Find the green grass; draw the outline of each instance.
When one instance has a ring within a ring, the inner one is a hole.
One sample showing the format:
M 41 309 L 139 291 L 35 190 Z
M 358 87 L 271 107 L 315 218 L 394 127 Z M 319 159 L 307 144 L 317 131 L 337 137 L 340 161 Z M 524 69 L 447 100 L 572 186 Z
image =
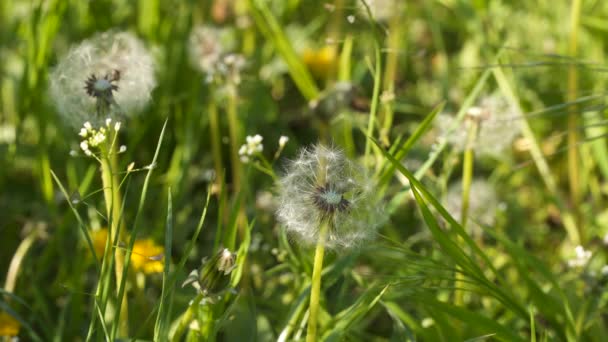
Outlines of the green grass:
M 606 137 L 608 117 L 605 101 L 608 4 L 598 1 L 549 2 L 503 1 L 474 2 L 434 1 L 417 2 L 387 1 L 388 17 L 374 7 L 355 1 L 248 0 L 182 1 L 141 0 L 53 1 L 24 0 L 0 2 L 0 333 L 8 327 L 7 316 L 19 324 L 19 338 L 26 341 L 119 340 L 190 341 L 604 341 L 608 335 L 607 305 L 608 167 Z M 120 132 L 104 147 L 109 154 L 125 144 L 127 151 L 95 159 L 69 153 L 80 150 L 79 130 L 56 108 L 49 92 L 50 73 L 73 46 L 99 32 L 128 30 L 142 40 L 154 58 L 157 85 L 145 110 L 122 121 Z M 322 261 L 315 263 L 315 246 L 305 245 L 276 221 L 278 181 L 301 148 L 321 142 L 343 150 L 348 157 L 369 170 L 384 216 L 372 239 L 351 249 L 324 250 Z M 245 59 L 243 68 L 210 81 L 190 60 L 189 33 L 201 24 L 222 30 L 222 44 Z M 483 129 L 491 124 L 519 131 L 496 156 L 481 153 L 481 144 L 502 143 L 500 133 L 485 141 Z M 509 106 L 507 117 L 497 110 L 471 124 L 471 112 L 487 97 L 501 98 Z M 255 134 L 262 135 L 264 148 L 244 163 L 238 150 Z M 495 192 L 498 203 L 481 203 L 471 183 L 485 181 Z M 447 193 L 457 183 L 463 183 L 456 209 Z M 210 287 L 203 291 L 182 285 L 187 278 Z M 235 259 L 217 259 L 225 247 L 236 255 Z M 578 244 L 592 257 L 575 259 Z M 155 252 L 140 249 L 144 241 L 153 242 Z M 444 131 L 445 113 L 455 118 Z M 108 236 L 100 240 L 99 229 L 109 227 Z M 308 326 L 312 306 L 316 330 Z M 476 217 L 480 207 L 492 220 Z M 280 136 L 290 137 L 284 148 L 279 146 Z M 141 264 L 156 267 L 156 272 L 145 272 Z M 464 136 L 465 148 L 453 137 Z M 199 278 L 188 278 L 195 269 Z

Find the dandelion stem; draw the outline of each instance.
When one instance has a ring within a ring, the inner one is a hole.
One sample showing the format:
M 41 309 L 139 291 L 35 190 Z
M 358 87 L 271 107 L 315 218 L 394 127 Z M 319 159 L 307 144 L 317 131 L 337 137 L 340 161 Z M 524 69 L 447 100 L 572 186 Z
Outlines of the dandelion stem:
M 110 246 L 114 246 L 114 241 L 120 241 L 116 238 L 120 233 L 122 201 L 119 190 L 119 181 L 116 174 L 112 171 L 117 169 L 117 165 L 116 154 L 114 150 L 114 145 L 113 143 L 101 161 L 102 181 L 104 197 L 108 218 L 109 219 L 108 226 L 109 233 L 108 236 Z M 128 336 L 128 306 L 126 297 L 123 297 L 120 307 L 121 313 L 119 324 L 119 333 L 123 336 Z M 118 288 L 121 283 L 124 265 L 124 255 L 119 249 L 111 248 L 114 254 L 116 279 Z
M 462 229 L 466 229 L 469 207 L 470 190 L 471 186 L 474 160 L 474 145 L 479 125 L 476 119 L 471 120 L 471 125 L 467 133 L 467 139 L 463 159 L 462 184 L 462 197 L 461 220 Z M 462 287 L 464 284 L 464 278 L 461 272 L 458 269 L 455 275 L 455 305 L 462 305 L 464 301 L 463 298 L 463 292 Z M 460 236 L 458 241 L 463 242 Z
M 581 241 L 584 241 L 584 236 L 581 225 L 579 206 L 581 198 L 581 190 L 578 155 L 578 116 L 576 104 L 572 104 L 570 108 L 568 116 L 568 175 L 570 188 L 571 204 L 573 208 L 578 228 Z M 581 7 L 581 0 L 573 0 L 571 10 L 571 27 L 569 45 L 569 54 L 572 58 L 576 58 L 578 47 L 578 35 Z M 578 68 L 576 64 L 571 64 L 568 70 L 568 87 L 567 100 L 570 104 L 576 102 L 578 90 Z
M 177 327 L 176 328 L 171 341 L 181 341 L 181 337 L 182 337 L 187 327 L 188 327 L 194 316 L 195 310 L 197 310 L 201 301 L 204 297 L 204 293 L 199 293 L 193 300 L 188 308 L 181 317 Z
M 234 85 L 228 100 L 227 109 L 228 122 L 229 128 L 230 146 L 232 169 L 233 189 L 236 194 L 240 191 L 240 186 L 242 169 L 238 152 L 239 148 L 240 128 L 237 110 L 236 88 Z
M 308 322 L 306 342 L 313 342 L 317 340 L 317 324 L 320 298 L 321 278 L 326 238 L 329 228 L 329 222 L 325 222 L 321 224 L 318 241 L 316 245 L 312 276 L 309 309 L 309 318 Z
M 215 170 L 215 178 L 219 187 L 220 182 L 220 178 L 223 172 L 223 162 L 221 152 L 221 138 L 219 124 L 218 109 L 216 105 L 213 101 L 210 100 L 208 110 L 209 114 L 212 151 L 213 155 Z

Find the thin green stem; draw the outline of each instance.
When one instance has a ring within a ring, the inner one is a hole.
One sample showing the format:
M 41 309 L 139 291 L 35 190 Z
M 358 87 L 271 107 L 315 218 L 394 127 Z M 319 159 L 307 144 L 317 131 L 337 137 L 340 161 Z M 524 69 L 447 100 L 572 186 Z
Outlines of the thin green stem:
M 204 297 L 204 293 L 199 293 L 194 299 L 191 304 L 181 317 L 179 322 L 172 337 L 171 341 L 181 341 L 181 337 L 182 337 L 193 318 L 195 312 L 198 308 L 200 303 Z
M 209 101 L 208 113 L 209 113 L 212 152 L 214 161 L 215 173 L 216 182 L 219 182 L 220 177 L 223 172 L 223 162 L 221 152 L 221 138 L 219 120 L 218 113 L 218 109 L 214 101 Z
M 475 117 L 471 119 L 471 125 L 467 133 L 467 138 L 466 145 L 463 157 L 462 188 L 461 226 L 466 230 L 470 199 L 470 189 L 472 181 L 474 158 L 474 145 L 477 134 L 479 124 Z M 460 270 L 457 270 L 455 274 L 455 305 L 463 305 L 464 303 L 463 297 L 464 277 Z M 462 243 L 462 238 L 460 237 L 457 239 Z
M 321 278 L 323 266 L 323 262 L 325 247 L 325 242 L 329 227 L 328 221 L 321 224 L 319 234 L 319 238 L 316 246 L 311 284 L 309 311 L 309 317 L 307 331 L 306 342 L 315 342 L 317 339 L 317 324 L 320 298 L 321 282 Z
M 119 241 L 120 233 L 122 200 L 119 190 L 119 181 L 116 174 L 112 171 L 117 169 L 117 161 L 113 142 L 105 155 L 101 160 L 102 182 L 105 203 L 109 221 L 108 226 L 108 244 L 113 247 L 114 241 Z M 117 289 L 121 283 L 124 266 L 124 253 L 118 249 L 109 248 L 114 253 L 116 282 L 117 282 Z M 119 324 L 119 333 L 123 336 L 128 336 L 128 303 L 126 297 L 123 297 L 120 307 L 121 312 Z
M 578 148 L 578 106 L 574 104 L 569 107 L 568 122 L 568 174 L 571 204 L 573 208 L 581 242 L 584 242 L 585 238 L 581 224 L 579 207 L 582 195 L 580 178 Z M 569 44 L 569 54 L 572 58 L 576 58 L 578 47 L 578 34 L 582 0 L 573 0 L 571 8 L 571 26 Z M 576 64 L 571 64 L 568 70 L 568 86 L 567 101 L 572 102 L 576 100 L 578 91 L 578 68 Z
M 236 88 L 233 88 L 229 97 L 227 107 L 227 112 L 229 129 L 230 145 L 230 152 L 232 167 L 233 189 L 235 193 L 240 192 L 242 169 L 238 152 L 240 145 L 240 126 L 238 117 L 237 106 Z

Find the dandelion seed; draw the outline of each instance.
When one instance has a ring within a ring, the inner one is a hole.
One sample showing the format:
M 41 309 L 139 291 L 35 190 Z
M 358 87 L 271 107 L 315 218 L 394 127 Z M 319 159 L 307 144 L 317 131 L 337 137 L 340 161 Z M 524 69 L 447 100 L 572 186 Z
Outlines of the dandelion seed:
M 57 107 L 59 113 L 69 124 L 76 125 L 88 119 L 96 125 L 101 125 L 107 117 L 114 118 L 124 115 L 134 115 L 146 106 L 150 99 L 150 93 L 156 85 L 154 74 L 153 58 L 144 47 L 143 43 L 130 33 L 124 32 L 107 32 L 96 35 L 72 48 L 50 74 L 50 94 Z
M 298 158 L 290 163 L 284 176 L 280 181 L 279 207 L 277 211 L 278 219 L 289 233 L 306 245 L 318 243 L 320 224 L 329 224 L 329 230 L 326 242 L 327 248 L 348 248 L 353 247 L 370 238 L 383 220 L 383 213 L 373 190 L 373 182 L 364 170 L 345 157 L 341 151 L 320 145 L 302 149 Z

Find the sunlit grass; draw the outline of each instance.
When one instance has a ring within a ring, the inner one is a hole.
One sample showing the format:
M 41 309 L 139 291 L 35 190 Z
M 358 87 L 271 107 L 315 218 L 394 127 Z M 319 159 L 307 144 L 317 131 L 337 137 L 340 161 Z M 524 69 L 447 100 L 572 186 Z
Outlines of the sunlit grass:
M 28 341 L 114 340 L 197 341 L 453 341 L 457 340 L 602 341 L 606 339 L 608 213 L 605 209 L 608 179 L 605 46 L 608 6 L 602 2 L 444 2 L 223 0 L 196 2 L 147 0 L 51 1 L 5 1 L 0 4 L 0 235 L 0 335 Z M 326 146 L 326 153 L 311 152 Z

